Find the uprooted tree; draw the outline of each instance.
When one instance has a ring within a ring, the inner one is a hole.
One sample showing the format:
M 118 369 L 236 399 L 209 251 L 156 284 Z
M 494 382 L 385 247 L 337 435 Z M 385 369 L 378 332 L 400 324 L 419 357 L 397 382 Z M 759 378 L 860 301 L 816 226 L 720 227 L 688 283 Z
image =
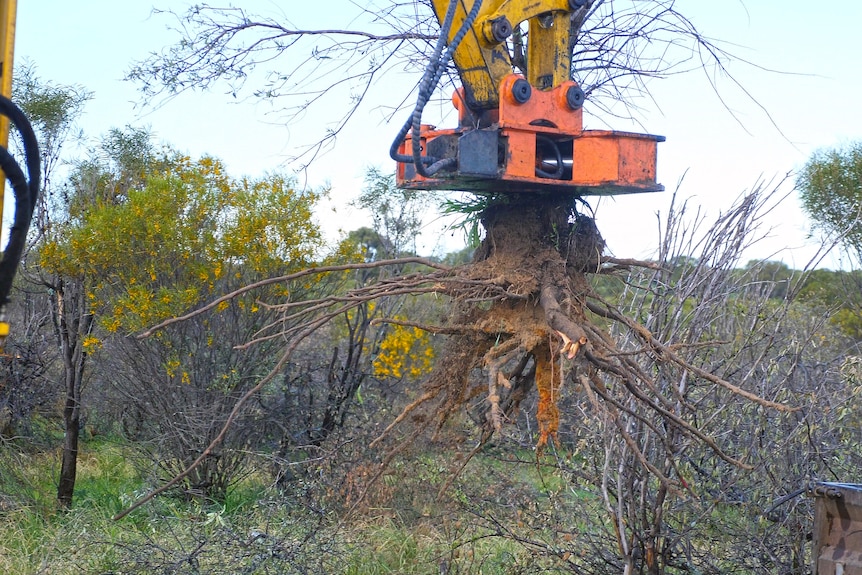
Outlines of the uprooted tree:
M 402 447 L 425 430 L 439 428 L 464 406 L 479 406 L 482 412 L 479 448 L 506 426 L 529 393 L 537 392 L 538 452 L 553 442 L 558 432 L 561 389 L 567 383 L 582 387 L 590 403 L 616 430 L 633 462 L 653 477 L 657 501 L 688 488 L 676 465 L 680 447 L 675 437 L 691 438 L 707 446 L 722 461 L 742 468 L 748 464 L 726 449 L 698 424 L 698 406 L 688 401 L 685 389 L 693 385 L 715 387 L 779 412 L 790 408 L 735 384 L 688 360 L 681 349 L 713 345 L 706 332 L 702 340 L 681 342 L 656 337 L 646 326 L 601 297 L 591 285 L 589 274 L 609 274 L 638 267 L 656 267 L 654 263 L 611 258 L 604 253 L 604 243 L 589 210 L 578 210 L 582 198 L 570 193 L 485 194 L 473 208 L 485 232 L 471 263 L 454 268 L 416 257 L 315 268 L 259 282 L 226 295 L 190 315 L 207 312 L 225 301 L 268 285 L 328 273 L 413 264 L 412 271 L 397 276 L 381 274 L 376 281 L 321 299 L 271 303 L 282 315 L 256 335 L 254 342 L 284 340 L 284 352 L 273 370 L 238 402 L 231 420 L 249 397 L 275 378 L 305 340 L 328 323 L 368 303 L 393 296 L 436 294 L 450 298 L 452 313 L 435 325 L 394 318 L 377 320 L 445 336 L 444 348 L 418 394 L 371 445 L 388 445 L 381 470 Z M 341 86 L 354 84 L 364 96 L 376 77 L 400 59 L 420 65 L 437 31 L 429 8 L 417 16 L 416 3 L 393 3 L 366 9 L 374 19 L 368 30 L 303 30 L 248 16 L 243 10 L 197 7 L 185 15 L 184 40 L 165 53 L 137 66 L 129 76 L 139 80 L 158 78 L 160 83 L 144 85 L 150 94 L 173 93 L 226 78 L 238 92 L 251 72 L 280 55 L 300 51 L 306 40 L 317 43 L 309 58 L 279 71 L 266 72 L 265 86 L 254 94 L 270 99 L 301 93 L 314 95 L 285 110 L 292 119 Z M 671 2 L 594 2 L 588 2 L 582 18 L 573 21 L 573 74 L 594 102 L 607 109 L 633 89 L 643 89 L 643 76 L 671 74 L 692 53 L 701 52 L 722 71 L 726 53 L 704 39 Z M 312 150 L 334 137 L 364 99 L 353 94 L 348 112 Z M 361 71 L 329 84 L 308 78 L 326 77 L 327 65 Z M 728 229 L 747 218 L 756 199 L 738 205 L 727 217 Z M 617 530 L 618 543 L 630 572 L 634 555 L 621 523 Z M 655 437 L 662 453 L 645 453 L 634 428 Z M 656 549 L 647 545 L 651 555 L 643 560 L 650 571 L 657 571 Z M 672 54 L 681 38 L 689 42 L 684 56 Z M 204 460 L 224 435 L 224 431 L 192 466 Z M 406 435 L 393 432 L 408 421 L 415 424 Z M 623 349 L 612 334 L 626 333 L 627 344 Z M 658 51 L 643 50 L 650 41 L 663 45 Z M 357 60 L 368 57 L 369 66 L 357 67 Z
M 698 409 L 686 402 L 684 394 L 654 374 L 663 366 L 672 366 L 680 377 L 717 386 L 766 407 L 786 412 L 787 406 L 756 395 L 687 361 L 673 342 L 657 340 L 648 329 L 602 298 L 591 286 L 588 274 L 609 274 L 635 266 L 656 267 L 653 263 L 618 259 L 604 255 L 604 244 L 592 218 L 574 210 L 575 197 L 533 196 L 505 197 L 487 204 L 481 215 L 486 234 L 471 263 L 454 268 L 418 257 L 314 268 L 258 282 L 230 293 L 185 316 L 174 318 L 147 331 L 144 335 L 218 307 L 226 301 L 268 285 L 348 270 L 420 264 L 418 271 L 390 277 L 324 298 L 272 304 L 281 312 L 280 318 L 259 331 L 252 344 L 279 339 L 287 342 L 277 366 L 235 407 L 236 414 L 244 401 L 278 375 L 303 342 L 324 325 L 372 301 L 393 296 L 436 294 L 450 297 L 453 311 L 444 322 L 432 325 L 392 319 L 380 321 L 412 326 L 448 338 L 418 397 L 408 405 L 372 445 L 381 444 L 395 427 L 407 420 L 421 423 L 408 436 L 441 426 L 457 411 L 478 398 L 484 401 L 482 443 L 501 430 L 529 392 L 538 392 L 539 451 L 552 441 L 558 432 L 560 391 L 566 380 L 582 386 L 591 402 L 605 412 L 638 460 L 666 489 L 682 489 L 685 482 L 652 464 L 624 424 L 623 414 L 638 416 L 626 405 L 632 399 L 660 416 L 665 429 L 656 429 L 653 421 L 640 418 L 656 434 L 676 433 L 702 441 L 729 464 L 745 467 L 694 423 Z M 639 344 L 622 349 L 601 325 L 604 320 L 617 324 Z M 754 198 L 727 216 L 729 222 L 745 218 Z M 687 342 L 684 347 L 710 345 L 708 341 Z M 667 456 L 672 462 L 675 452 L 669 442 Z M 392 448 L 396 453 L 403 442 L 400 438 Z M 619 400 L 620 389 L 627 400 Z

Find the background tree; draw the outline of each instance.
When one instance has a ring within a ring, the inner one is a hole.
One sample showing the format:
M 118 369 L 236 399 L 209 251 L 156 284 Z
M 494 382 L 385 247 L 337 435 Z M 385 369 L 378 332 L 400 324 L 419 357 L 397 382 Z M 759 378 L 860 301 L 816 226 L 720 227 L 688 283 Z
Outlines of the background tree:
M 862 262 L 862 143 L 856 142 L 841 148 L 826 149 L 816 152 L 808 161 L 797 177 L 797 184 L 804 209 L 811 220 L 813 227 L 842 245 L 858 262 Z M 862 303 L 859 296 L 862 291 L 862 279 L 857 271 L 830 273 L 825 271 L 813 272 L 802 291 L 801 296 L 826 308 L 833 323 L 840 326 L 844 333 L 858 339 L 862 336 Z
M 254 337 L 255 331 L 272 316 L 272 310 L 252 297 L 226 306 L 205 322 L 192 322 L 153 341 L 138 342 L 123 335 L 178 314 L 244 282 L 309 265 L 321 244 L 311 211 L 319 195 L 295 191 L 290 180 L 274 175 L 255 180 L 230 178 L 219 161 L 205 157 L 195 162 L 170 150 L 147 150 L 143 133 L 113 134 L 103 147 L 106 158 L 80 166 L 77 181 L 94 183 L 75 195 L 76 216 L 53 241 L 46 242 L 41 251 L 43 266 L 61 275 L 87 278 L 85 298 L 95 324 L 83 342 L 85 352 L 106 347 L 119 371 L 99 376 L 110 383 L 125 406 L 124 418 L 136 421 L 136 439 L 159 441 L 151 447 L 152 458 L 171 477 L 194 460 L 219 431 L 238 397 L 273 361 L 271 346 L 261 345 L 246 353 L 233 347 Z M 187 489 L 209 496 L 223 497 L 243 458 L 227 448 L 188 478 Z M 227 445 L 244 445 L 247 437 Z M 266 290 L 255 295 L 266 300 Z M 286 286 L 277 293 L 289 293 Z
M 436 202 L 434 195 L 423 191 L 398 189 L 394 173 L 385 173 L 377 167 L 371 167 L 366 170 L 364 185 L 359 196 L 353 201 L 354 205 L 367 211 L 373 218 L 374 231 L 377 235 L 377 240 L 367 244 L 373 251 L 373 259 L 386 259 L 395 258 L 408 253 L 417 254 L 416 241 L 421 232 L 427 212 Z
M 817 228 L 834 237 L 840 238 L 844 245 L 862 261 L 862 141 L 841 148 L 822 150 L 815 153 L 806 164 L 798 176 L 797 182 L 803 207 Z
M 64 443 L 57 497 L 60 505 L 71 507 L 76 481 L 79 437 L 82 426 L 83 398 L 88 359 L 98 340 L 94 335 L 96 312 L 92 291 L 101 279 L 56 247 L 67 241 L 71 232 L 83 219 L 87 206 L 113 201 L 124 191 L 120 183 L 109 178 L 98 160 L 82 162 L 77 166 L 52 206 L 45 210 L 47 223 L 44 235 L 40 238 L 38 274 L 39 281 L 51 296 L 52 319 L 60 353 L 65 395 L 63 414 L 64 426 Z M 119 149 L 135 150 L 141 154 L 126 154 L 123 159 L 133 159 L 134 165 L 125 165 L 122 172 L 128 178 L 135 178 L 137 164 L 150 162 L 153 158 L 150 149 L 140 149 L 143 131 L 132 132 L 128 135 L 115 130 L 104 139 L 101 150 Z
M 89 331 L 89 315 L 86 309 L 79 309 L 80 293 L 75 280 L 43 274 L 30 255 L 25 254 L 15 309 L 11 313 L 18 318 L 16 325 L 25 326 L 22 332 L 13 333 L 8 346 L 10 353 L 7 368 L 7 399 L 18 394 L 12 414 L 25 415 L 20 411 L 24 403 L 48 405 L 53 395 L 45 380 L 55 376 L 63 382 L 64 398 L 63 414 L 65 435 L 58 493 L 61 504 L 69 506 L 75 478 L 77 455 L 77 437 L 80 421 L 80 395 L 85 359 L 78 336 Z M 33 65 L 24 65 L 15 77 L 13 92 L 22 109 L 30 119 L 39 140 L 42 165 L 41 195 L 34 211 L 34 224 L 31 228 L 31 241 L 35 244 L 54 233 L 53 223 L 66 217 L 65 205 L 58 201 L 62 189 L 53 179 L 61 165 L 62 151 L 74 134 L 75 124 L 91 94 L 79 86 L 57 86 L 39 78 Z M 61 362 L 59 373 L 52 368 L 51 346 L 46 345 L 46 327 L 51 323 Z M 30 397 L 26 403 L 19 400 L 24 397 Z
M 53 218 L 62 218 L 67 211 L 63 201 L 63 186 L 53 181 L 59 169 L 63 166 L 63 155 L 69 145 L 78 142 L 81 137 L 76 124 L 83 112 L 86 104 L 92 97 L 92 93 L 78 85 L 55 85 L 39 77 L 36 66 L 31 63 L 26 63 L 15 71 L 13 86 L 13 98 L 31 121 L 38 138 L 42 164 L 42 181 L 40 198 L 34 214 L 33 232 L 36 236 L 35 241 L 48 232 Z

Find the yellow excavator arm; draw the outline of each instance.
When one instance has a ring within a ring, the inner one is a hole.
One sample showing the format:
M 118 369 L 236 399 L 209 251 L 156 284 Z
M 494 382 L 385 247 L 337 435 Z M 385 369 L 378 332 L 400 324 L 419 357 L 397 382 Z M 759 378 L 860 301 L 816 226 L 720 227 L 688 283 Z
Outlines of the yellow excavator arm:
M 570 24 L 573 11 L 579 9 L 585 4 L 584 0 L 485 0 L 481 4 L 474 22 L 454 52 L 453 59 L 459 70 L 468 106 L 474 109 L 490 109 L 499 107 L 499 87 L 504 79 L 514 71 L 507 43 L 513 36 L 520 34 L 518 27 L 523 22 L 528 22 L 527 81 L 533 86 L 545 90 L 555 87 L 571 78 L 571 55 L 569 51 Z M 448 40 L 450 44 L 468 16 L 467 0 L 456 0 L 455 14 L 449 30 Z M 451 0 L 433 0 L 434 9 L 442 27 Z
M 0 56 L 0 95 L 11 99 L 12 87 L 12 76 L 17 7 L 17 0 L 0 0 L 0 46 L 2 50 Z M 9 131 L 10 127 L 8 118 L 0 115 L 0 147 L 8 148 Z M 0 350 L 5 339 L 9 334 L 10 329 L 4 313 L 0 313 Z M 0 173 L 0 222 L 2 222 L 6 175 Z
M 12 82 L 17 6 L 17 0 L 0 0 L 0 46 L 2 50 L 0 54 L 0 94 L 10 100 L 12 96 Z M 0 146 L 7 149 L 10 128 L 8 118 L 0 115 Z M 5 187 L 5 176 L 0 181 L 0 198 L 2 198 Z M 2 221 L 3 207 L 3 202 L 0 202 L 0 221 Z

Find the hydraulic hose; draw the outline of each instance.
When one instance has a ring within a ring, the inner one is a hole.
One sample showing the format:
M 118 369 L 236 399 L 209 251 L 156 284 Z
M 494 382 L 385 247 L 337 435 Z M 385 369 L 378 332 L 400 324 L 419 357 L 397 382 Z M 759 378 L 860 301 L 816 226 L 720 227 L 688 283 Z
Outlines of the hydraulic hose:
M 0 114 L 9 118 L 21 136 L 25 159 L 26 173 L 7 149 L 0 147 L 0 166 L 10 183 L 14 194 L 14 214 L 8 242 L 0 260 L 0 313 L 4 309 L 9 300 L 12 284 L 23 254 L 32 217 L 38 199 L 41 176 L 40 157 L 38 143 L 31 124 L 22 111 L 8 98 L 0 96 Z
M 544 170 L 536 166 L 535 172 L 536 176 L 551 179 L 559 179 L 563 176 L 564 170 L 564 166 L 562 154 L 557 143 L 547 136 L 537 135 L 536 140 L 537 144 L 543 146 L 553 154 L 552 159 L 556 167 L 552 173 Z
M 473 27 L 483 0 L 474 0 L 473 6 L 444 53 L 443 49 L 450 30 L 458 0 L 450 0 L 449 4 L 434 51 L 420 83 L 416 105 L 409 119 L 404 124 L 390 147 L 390 157 L 397 162 L 410 162 L 414 164 L 418 174 L 424 177 L 429 177 L 444 167 L 451 167 L 457 160 L 452 158 L 439 159 L 421 156 L 421 144 L 420 140 L 421 118 L 424 107 L 430 99 L 456 49 L 467 33 Z M 412 155 L 399 154 L 398 149 L 406 136 L 412 129 Z

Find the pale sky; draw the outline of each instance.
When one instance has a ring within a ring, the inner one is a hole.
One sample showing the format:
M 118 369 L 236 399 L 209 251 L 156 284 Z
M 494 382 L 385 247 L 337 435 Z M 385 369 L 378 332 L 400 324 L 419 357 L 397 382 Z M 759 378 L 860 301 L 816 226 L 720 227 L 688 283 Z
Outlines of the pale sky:
M 817 3 L 800 0 L 732 0 L 728 1 L 678 0 L 675 5 L 708 37 L 729 43 L 731 50 L 760 67 L 736 64 L 729 69 L 758 104 L 724 79 L 718 86 L 731 115 L 710 87 L 704 73 L 698 71 L 648 84 L 655 102 L 644 102 L 640 126 L 591 118 L 589 100 L 585 106 L 585 127 L 638 131 L 664 135 L 668 141 L 659 145 L 659 178 L 668 192 L 593 201 L 599 227 L 612 251 L 617 257 L 650 257 L 658 241 L 655 213 L 666 211 L 672 190 L 685 173 L 679 194 L 714 217 L 760 180 L 780 180 L 784 175 L 800 168 L 815 150 L 862 139 L 862 114 L 859 110 L 862 87 L 862 45 L 857 28 L 862 20 L 862 1 L 840 0 Z M 234 175 L 257 175 L 277 169 L 292 170 L 284 161 L 330 120 L 320 109 L 292 126 L 280 125 L 265 106 L 219 92 L 183 94 L 155 110 L 143 106 L 135 85 L 121 80 L 132 63 L 178 39 L 166 29 L 171 19 L 150 14 L 152 6 L 182 11 L 187 2 L 150 0 L 86 0 L 82 2 L 45 0 L 19 2 L 16 62 L 32 61 L 40 78 L 59 84 L 78 84 L 95 93 L 79 126 L 93 138 L 113 127 L 149 124 L 160 139 L 194 156 L 208 154 L 221 158 Z M 312 166 L 301 181 L 314 186 L 332 183 L 332 203 L 318 215 L 331 236 L 369 223 L 368 216 L 345 205 L 360 192 L 365 166 L 393 167 L 388 157 L 388 145 L 405 118 L 404 112 L 389 122 L 382 106 L 396 106 L 407 97 L 418 77 L 383 80 L 373 93 L 374 105 L 368 105 L 338 140 L 336 147 Z M 793 194 L 771 214 L 765 225 L 773 228 L 770 239 L 750 250 L 750 258 L 782 259 L 792 266 L 803 267 L 812 252 L 806 245 L 808 226 Z M 349 27 L 353 9 L 350 1 L 313 2 L 259 0 L 239 2 L 251 12 L 287 13 L 296 27 Z M 427 225 L 420 250 L 427 254 L 434 249 L 442 226 L 434 222 Z M 446 237 L 443 249 L 458 249 L 460 238 Z M 825 265 L 835 267 L 838 262 L 826 260 Z

